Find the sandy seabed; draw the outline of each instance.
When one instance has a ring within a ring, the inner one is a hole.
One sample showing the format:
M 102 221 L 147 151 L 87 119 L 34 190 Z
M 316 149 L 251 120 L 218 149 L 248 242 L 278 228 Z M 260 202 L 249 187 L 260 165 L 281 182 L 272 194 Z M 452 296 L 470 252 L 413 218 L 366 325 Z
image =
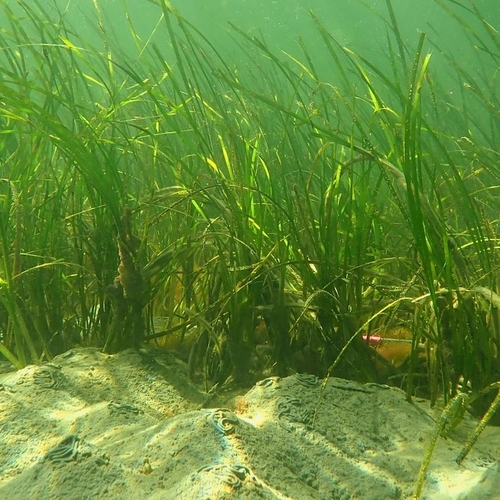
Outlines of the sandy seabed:
M 411 498 L 422 461 L 435 429 L 436 415 L 426 402 L 408 403 L 402 390 L 374 384 L 363 384 L 331 377 L 326 384 L 312 375 L 298 374 L 284 378 L 272 377 L 259 382 L 247 392 L 208 395 L 187 381 L 187 367 L 171 354 L 149 347 L 136 351 L 130 350 L 111 356 L 92 348 L 74 349 L 56 357 L 52 363 L 0 374 L 0 498 L 12 500 L 175 500 L 267 499 L 320 500 L 382 500 Z M 487 428 L 461 466 L 454 461 L 476 423 L 468 417 L 448 439 L 439 438 L 428 472 L 422 498 L 441 500 L 500 499 L 500 428 Z

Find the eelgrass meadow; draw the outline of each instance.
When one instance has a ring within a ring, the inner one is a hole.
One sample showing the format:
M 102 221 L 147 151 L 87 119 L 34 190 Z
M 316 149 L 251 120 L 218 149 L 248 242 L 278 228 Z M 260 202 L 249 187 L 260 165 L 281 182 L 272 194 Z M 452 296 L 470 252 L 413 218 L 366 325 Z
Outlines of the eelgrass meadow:
M 388 45 L 383 68 L 364 55 L 341 45 L 311 12 L 323 50 L 320 63 L 330 65 L 330 78 L 302 39 L 300 58 L 276 50 L 232 25 L 231 35 L 246 58 L 244 65 L 227 58 L 204 34 L 177 13 L 165 0 L 157 0 L 158 29 L 168 36 L 167 48 L 140 37 L 128 23 L 139 55 L 132 61 L 119 51 L 95 0 L 101 39 L 93 46 L 60 14 L 55 20 L 41 0 L 19 1 L 14 12 L 6 0 L 0 0 L 0 56 L 0 353 L 16 368 L 43 361 L 75 346 L 97 346 L 111 353 L 149 341 L 180 351 L 188 358 L 191 377 L 211 387 L 229 380 L 244 382 L 264 374 L 283 375 L 297 371 L 398 385 L 409 393 L 448 400 L 465 390 L 478 394 L 499 379 L 500 300 L 498 268 L 500 153 L 500 36 L 471 1 L 437 1 L 453 22 L 458 23 L 478 59 L 474 70 L 423 32 L 410 43 L 403 41 L 390 0 L 383 14 Z M 397 363 L 369 345 L 377 335 L 406 346 L 408 355 Z M 476 409 L 482 416 L 493 398 L 489 392 Z M 442 77 L 457 83 L 455 93 L 446 92 Z M 434 62 L 434 53 L 440 53 L 439 67 Z

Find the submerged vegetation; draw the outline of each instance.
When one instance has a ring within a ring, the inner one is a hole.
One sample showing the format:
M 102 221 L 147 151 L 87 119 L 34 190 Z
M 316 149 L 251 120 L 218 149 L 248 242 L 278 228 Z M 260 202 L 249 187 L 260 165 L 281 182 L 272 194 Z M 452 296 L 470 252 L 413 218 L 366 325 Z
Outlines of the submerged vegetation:
M 190 376 L 211 386 L 231 379 L 241 382 L 263 374 L 283 375 L 295 371 L 395 384 L 406 389 L 409 396 L 420 394 L 448 401 L 465 388 L 488 397 L 474 398 L 478 413 L 484 414 L 495 394 L 484 389 L 500 379 L 498 249 L 500 109 L 498 77 L 500 37 L 471 2 L 442 2 L 452 21 L 459 23 L 477 53 L 477 72 L 446 51 L 438 69 L 430 50 L 440 49 L 422 33 L 410 47 L 402 41 L 390 0 L 387 4 L 387 56 L 383 67 L 337 43 L 312 14 L 333 72 L 328 80 L 303 41 L 301 58 L 275 52 L 263 42 L 232 27 L 247 61 L 235 65 L 163 0 L 158 0 L 159 26 L 171 43 L 167 54 L 149 40 L 144 42 L 129 25 L 140 56 L 132 63 L 114 47 L 100 17 L 101 47 L 93 48 L 61 17 L 55 21 L 41 1 L 19 1 L 15 12 L 1 0 L 2 24 L 0 28 L 0 257 L 0 352 L 15 368 L 42 361 L 75 346 L 100 346 L 110 353 L 148 341 L 181 351 L 189 362 Z M 452 95 L 440 83 L 444 74 L 459 89 Z M 385 339 L 379 349 L 371 347 L 380 336 Z

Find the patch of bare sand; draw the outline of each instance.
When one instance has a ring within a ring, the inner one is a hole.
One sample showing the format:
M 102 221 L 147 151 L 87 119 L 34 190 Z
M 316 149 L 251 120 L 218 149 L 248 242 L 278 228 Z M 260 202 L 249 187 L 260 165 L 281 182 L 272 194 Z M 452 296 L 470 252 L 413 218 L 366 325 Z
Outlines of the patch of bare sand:
M 138 352 L 130 350 L 111 356 L 94 349 L 74 349 L 56 358 L 53 363 L 0 375 L 0 497 L 12 500 L 83 500 L 87 499 L 148 500 L 292 499 L 297 500 L 382 500 L 411 498 L 420 465 L 435 428 L 427 404 L 410 405 L 401 390 L 331 378 L 321 398 L 321 381 L 310 375 L 296 375 L 285 378 L 272 377 L 258 383 L 246 393 L 228 401 L 212 399 L 187 382 L 185 365 L 169 354 L 149 347 Z M 475 422 L 467 418 L 450 439 L 439 439 L 428 473 L 422 499 L 499 499 L 500 473 L 497 459 L 500 455 L 500 430 L 489 427 L 461 467 L 454 461 Z

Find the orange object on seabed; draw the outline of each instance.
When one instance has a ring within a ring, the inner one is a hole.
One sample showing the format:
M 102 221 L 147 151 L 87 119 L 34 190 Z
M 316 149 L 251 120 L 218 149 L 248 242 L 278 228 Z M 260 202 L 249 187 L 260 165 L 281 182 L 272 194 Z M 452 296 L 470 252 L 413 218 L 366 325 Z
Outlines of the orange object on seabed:
M 394 366 L 397 367 L 401 366 L 411 353 L 412 345 L 411 335 L 409 331 L 410 338 L 397 338 L 391 336 L 369 335 L 364 335 L 361 337 L 385 359 Z M 397 332 L 398 337 L 403 336 L 399 330 Z M 405 335 L 406 337 L 406 331 L 404 331 Z

